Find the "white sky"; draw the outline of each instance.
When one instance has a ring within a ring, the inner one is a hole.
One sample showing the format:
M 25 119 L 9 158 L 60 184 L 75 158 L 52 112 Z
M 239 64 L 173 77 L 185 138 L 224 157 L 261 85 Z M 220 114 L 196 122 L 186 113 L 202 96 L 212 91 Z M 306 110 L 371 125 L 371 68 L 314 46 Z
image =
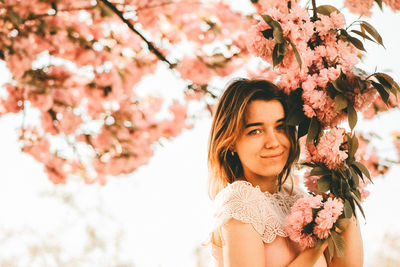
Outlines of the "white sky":
M 83 263 L 78 266 L 107 266 L 117 258 L 122 262 L 133 263 L 137 266 L 191 267 L 195 266 L 194 251 L 198 244 L 207 237 L 207 232 L 210 226 L 211 204 L 207 197 L 206 184 L 207 171 L 206 160 L 207 141 L 210 124 L 210 118 L 200 119 L 193 130 L 188 130 L 172 141 L 164 141 L 162 146 L 157 146 L 155 154 L 150 163 L 132 174 L 117 178 L 110 178 L 106 186 L 102 187 L 97 185 L 86 186 L 79 182 L 71 181 L 65 186 L 56 186 L 48 181 L 41 165 L 33 160 L 31 156 L 21 153 L 17 141 L 16 130 L 21 123 L 21 116 L 8 115 L 0 118 L 0 160 L 1 164 L 0 187 L 0 260 L 15 255 L 20 263 L 28 253 L 27 248 L 34 244 L 60 246 L 62 251 L 60 254 L 63 259 L 81 255 L 86 241 L 85 226 L 89 225 L 96 229 L 107 253 L 95 250 L 85 254 L 91 260 L 91 264 Z M 385 232 L 400 235 L 400 218 L 398 211 L 397 197 L 400 186 L 398 175 L 400 169 L 397 165 L 386 177 L 377 179 L 370 189 L 372 195 L 365 201 L 366 223 L 361 218 L 365 250 L 366 266 L 373 266 L 372 261 L 381 245 L 381 240 Z M 366 46 L 369 56 L 361 66 L 367 71 L 390 69 L 396 74 L 392 75 L 399 81 L 400 38 L 394 25 L 400 25 L 400 17 L 387 10 L 382 15 L 379 10 L 375 10 L 374 19 L 368 19 L 379 31 L 384 39 L 387 50 L 372 44 Z M 395 151 L 388 150 L 391 141 L 389 133 L 394 130 L 399 131 L 400 112 L 396 111 L 368 122 L 360 122 L 357 126 L 361 131 L 375 130 L 384 138 L 378 143 L 381 155 L 395 159 Z M 176 81 L 167 74 L 160 74 L 157 79 L 151 79 L 145 83 L 150 87 L 161 92 L 176 90 Z M 62 202 L 62 196 L 66 197 L 70 196 L 77 204 L 81 213 Z M 121 248 L 117 254 L 113 241 L 118 230 L 122 231 Z M 30 262 L 28 266 L 45 266 L 40 261 Z M 0 76 L 4 71 L 4 66 L 0 63 Z M 49 257 L 47 266 L 54 266 Z M 53 193 L 57 196 L 45 196 Z M 102 214 L 95 210 L 100 209 Z M 5 232 L 11 233 L 8 237 Z

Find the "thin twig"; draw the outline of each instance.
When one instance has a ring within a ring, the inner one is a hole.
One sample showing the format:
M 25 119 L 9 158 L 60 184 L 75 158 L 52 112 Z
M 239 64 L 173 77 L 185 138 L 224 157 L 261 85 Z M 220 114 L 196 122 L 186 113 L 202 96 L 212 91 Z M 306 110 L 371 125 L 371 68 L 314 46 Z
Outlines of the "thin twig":
M 312 0 L 313 12 L 313 20 L 316 21 L 318 19 L 317 14 L 316 0 Z
M 146 39 L 139 31 L 135 29 L 134 25 L 128 20 L 124 18 L 123 13 L 116 8 L 113 4 L 106 0 L 101 0 L 104 4 L 112 10 L 115 14 L 119 16 L 122 21 L 135 33 L 140 36 L 140 37 L 147 45 L 150 51 L 156 55 L 160 60 L 166 62 L 169 66 L 169 68 L 173 68 L 175 66 L 167 60 L 162 54 L 153 44 L 153 43 Z

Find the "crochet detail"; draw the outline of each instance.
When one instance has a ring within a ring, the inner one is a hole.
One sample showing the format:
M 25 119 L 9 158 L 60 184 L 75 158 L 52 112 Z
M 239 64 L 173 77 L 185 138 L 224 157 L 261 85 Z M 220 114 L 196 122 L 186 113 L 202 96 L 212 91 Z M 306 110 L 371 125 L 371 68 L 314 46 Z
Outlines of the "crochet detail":
M 254 228 L 262 237 L 263 243 L 270 243 L 274 241 L 277 236 L 288 237 L 284 230 L 284 223 L 285 219 L 290 212 L 291 207 L 302 194 L 300 190 L 294 190 L 292 196 L 285 187 L 279 192 L 272 194 L 268 192 L 262 192 L 258 186 L 253 186 L 250 182 L 240 180 L 229 184 L 217 195 L 214 202 L 215 208 L 214 216 L 215 220 L 215 227 L 218 227 L 232 218 L 243 222 L 252 224 Z

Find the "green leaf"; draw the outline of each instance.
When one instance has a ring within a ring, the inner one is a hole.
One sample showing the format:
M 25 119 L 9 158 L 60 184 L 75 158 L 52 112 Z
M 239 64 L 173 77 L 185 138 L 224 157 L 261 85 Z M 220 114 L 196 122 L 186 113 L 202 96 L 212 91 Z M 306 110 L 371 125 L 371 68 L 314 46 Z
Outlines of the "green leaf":
M 313 168 L 310 173 L 311 176 L 320 176 L 324 175 L 331 174 L 331 171 L 325 167 L 317 166 Z
M 273 20 L 271 16 L 264 14 L 260 16 L 262 17 L 262 18 L 272 29 L 271 23 Z
M 365 21 L 361 21 L 360 25 L 361 29 L 363 29 L 369 33 L 376 41 L 384 47 L 383 43 L 382 38 L 375 28 L 372 25 Z
M 368 36 L 368 35 L 363 32 L 356 30 L 352 30 L 350 31 L 364 38 L 365 39 L 366 39 L 373 42 L 378 43 L 373 39 Z
M 10 18 L 9 19 L 14 25 L 19 26 L 22 24 L 22 20 L 18 13 L 17 13 L 12 10 L 11 10 L 7 13 L 6 17 Z
M 331 82 L 328 82 L 325 88 L 325 90 L 328 96 L 332 99 L 334 99 L 334 98 L 338 93 L 334 86 Z
M 273 62 L 273 67 L 274 67 L 282 62 L 282 61 L 284 57 L 285 56 L 279 55 L 278 56 L 279 50 L 279 45 L 281 44 L 276 44 L 274 47 L 272 56 Z
M 376 88 L 380 95 L 384 103 L 388 106 L 389 92 L 387 92 L 387 90 L 379 83 L 372 81 L 370 81 L 372 85 Z
M 338 78 L 334 81 L 333 80 L 332 84 L 337 91 L 343 93 L 345 91 L 349 91 L 351 89 L 347 80 L 347 78 L 346 76 L 342 71 Z
M 331 180 L 330 176 L 328 175 L 326 175 L 317 180 L 318 193 L 328 192 L 326 191 L 330 190 Z
M 273 33 L 274 39 L 276 42 L 277 43 L 284 43 L 285 40 L 283 35 L 283 31 L 279 22 L 275 21 L 273 21 L 272 24 L 274 25 L 273 28 Z
M 286 42 L 278 44 L 278 56 L 283 56 L 283 58 L 286 54 L 288 50 L 288 44 Z
M 375 73 L 374 75 L 385 89 L 386 89 L 387 92 L 392 92 L 397 98 L 397 93 L 398 93 L 400 88 L 399 88 L 397 84 L 391 76 L 385 73 Z
M 294 43 L 289 39 L 288 39 L 292 47 L 293 51 L 295 55 L 295 57 L 300 68 L 300 70 L 302 66 L 302 62 L 301 57 Z
M 367 85 L 365 80 L 357 79 L 359 87 L 360 87 L 361 91 L 362 91 L 366 90 L 367 86 Z
M 358 139 L 356 135 L 352 135 L 354 136 L 351 139 L 351 152 L 350 156 L 351 158 L 354 157 L 354 156 L 358 149 L 359 145 Z
M 382 0 L 374 0 L 378 5 L 381 10 L 383 10 L 382 7 Z
M 348 120 L 351 130 L 353 130 L 357 122 L 357 114 L 352 104 L 350 102 L 347 107 Z
M 344 257 L 344 253 L 345 243 L 343 237 L 335 231 L 331 231 L 331 236 L 335 247 L 336 253 L 340 259 Z
M 348 102 L 347 98 L 343 95 L 341 94 L 337 94 L 339 95 L 336 95 L 334 99 L 335 105 L 335 109 L 338 110 L 342 110 L 347 107 L 348 103 Z
M 352 165 L 356 166 L 361 172 L 369 178 L 370 181 L 371 179 L 371 183 L 372 182 L 370 174 L 368 170 L 362 163 L 358 162 L 354 162 Z
M 358 198 L 353 192 L 350 192 L 354 200 L 363 216 L 365 219 L 365 215 L 364 212 L 362 208 L 362 206 L 359 199 Z M 354 214 L 356 214 L 355 211 Z
M 341 231 L 345 231 L 350 222 L 351 221 L 347 218 L 342 218 L 338 220 L 337 219 L 336 225 Z
M 373 76 L 375 76 L 382 85 L 387 88 L 390 89 L 392 88 L 392 85 L 394 81 L 392 77 L 384 73 L 374 73 Z
M 345 218 L 351 218 L 353 213 L 353 211 L 352 207 L 350 203 L 347 199 L 345 199 L 344 206 L 344 212 Z
M 354 184 L 354 187 L 352 188 L 358 188 L 359 182 L 359 177 L 357 173 L 355 172 L 353 168 L 350 168 L 350 171 L 352 176 L 352 180 Z
M 316 12 L 326 16 L 331 16 L 329 15 L 333 12 L 338 12 L 336 13 L 340 14 L 340 11 L 336 8 L 334 6 L 328 5 L 321 5 L 316 8 Z
M 350 168 L 351 168 L 357 173 L 360 178 L 364 181 L 362 172 L 360 172 L 362 171 L 358 169 L 358 167 L 353 164 L 351 164 Z
M 313 140 L 317 137 L 320 131 L 320 127 L 318 120 L 316 116 L 312 117 L 312 118 L 308 129 L 306 143 L 308 143 Z
M 311 119 L 307 117 L 306 118 L 306 119 L 302 121 L 299 125 L 298 130 L 298 138 L 300 138 L 306 135 L 308 131 Z
M 348 41 L 352 44 L 358 49 L 366 52 L 365 48 L 364 47 L 362 42 L 358 39 L 349 35 L 345 37 L 347 41 Z
M 283 31 L 281 27 L 280 23 L 273 19 L 272 18 L 271 16 L 267 15 L 263 14 L 265 15 L 261 15 L 261 16 L 266 23 L 272 28 L 273 32 L 273 36 L 276 43 L 283 43 L 284 41 Z
M 300 124 L 305 118 L 305 116 L 302 110 L 297 109 L 293 109 L 288 115 L 286 119 L 286 125 L 292 126 L 296 126 Z
M 335 248 L 332 236 L 331 235 L 328 239 L 328 249 L 330 260 L 331 261 L 332 261 L 334 254 L 334 248 Z

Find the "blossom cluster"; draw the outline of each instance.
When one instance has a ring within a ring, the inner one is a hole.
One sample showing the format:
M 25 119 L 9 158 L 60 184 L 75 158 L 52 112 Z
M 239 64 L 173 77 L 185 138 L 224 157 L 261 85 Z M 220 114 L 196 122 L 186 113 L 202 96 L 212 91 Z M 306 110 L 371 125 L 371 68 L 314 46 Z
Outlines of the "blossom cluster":
M 373 6 L 374 2 L 378 2 L 379 1 L 371 0 L 345 0 L 344 4 L 346 8 L 348 8 L 352 13 L 359 14 L 362 16 L 371 16 L 372 14 L 371 10 Z M 383 0 L 383 3 L 390 7 L 392 10 L 396 11 L 400 10 L 400 1 L 398 0 Z
M 343 211 L 343 203 L 335 198 L 327 198 L 325 201 L 321 195 L 312 196 L 312 194 L 298 199 L 291 209 L 291 214 L 286 219 L 285 224 L 285 228 L 289 238 L 297 243 L 304 248 L 314 247 L 318 239 L 324 239 L 328 238 L 330 231 L 334 230 L 334 225 Z
M 280 23 L 283 34 L 294 46 L 290 46 L 282 62 L 270 71 L 278 74 L 277 84 L 288 94 L 298 88 L 303 88 L 302 96 L 304 103 L 304 114 L 309 117 L 317 116 L 318 120 L 325 126 L 335 126 L 347 116 L 344 111 L 335 109 L 335 102 L 326 90 L 327 83 L 334 82 L 342 72 L 351 80 L 353 75 L 353 68 L 359 61 L 358 55 L 360 51 L 353 44 L 341 36 L 341 31 L 345 24 L 345 18 L 341 13 L 333 12 L 328 15 L 319 14 L 317 19 L 311 17 L 306 9 L 300 7 L 297 3 L 292 1 L 291 8 L 273 7 L 267 10 L 267 14 Z M 249 29 L 247 46 L 249 51 L 255 55 L 272 64 L 273 58 L 273 53 L 276 43 L 271 36 L 271 26 L 263 20 Z M 358 110 L 362 110 L 372 102 L 376 91 L 369 88 L 362 90 L 355 84 L 345 93 Z M 294 47 L 296 47 L 298 55 L 301 59 L 301 68 L 296 57 Z
M 336 169 L 343 164 L 348 155 L 346 150 L 342 149 L 341 145 L 344 143 L 345 131 L 343 128 L 332 128 L 321 137 L 317 146 L 311 143 L 307 144 L 306 157 L 306 162 L 320 163 L 324 164 L 330 169 Z

